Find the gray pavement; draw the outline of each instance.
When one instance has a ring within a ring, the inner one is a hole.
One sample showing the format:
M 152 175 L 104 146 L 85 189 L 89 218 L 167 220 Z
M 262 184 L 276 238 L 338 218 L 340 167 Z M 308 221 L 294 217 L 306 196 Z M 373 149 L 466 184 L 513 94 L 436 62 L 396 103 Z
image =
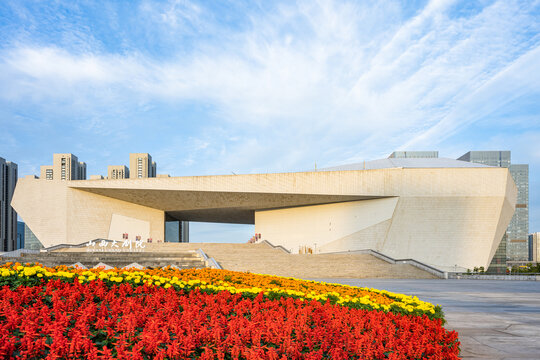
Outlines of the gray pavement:
M 463 280 L 354 279 L 313 279 L 321 281 L 345 284 L 356 286 L 369 287 L 417 296 L 422 300 L 441 305 L 447 321 L 445 328 L 458 331 L 461 344 L 461 358 L 466 359 L 506 360 L 515 359 L 540 359 L 540 282 L 532 281 Z

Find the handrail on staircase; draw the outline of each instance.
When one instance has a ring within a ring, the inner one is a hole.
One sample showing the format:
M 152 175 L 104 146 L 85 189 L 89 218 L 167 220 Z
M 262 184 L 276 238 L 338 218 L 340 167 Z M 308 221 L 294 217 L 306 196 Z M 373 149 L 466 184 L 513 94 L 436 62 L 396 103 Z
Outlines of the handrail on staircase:
M 200 248 L 199 247 L 196 251 L 203 259 L 207 264 L 209 266 L 212 268 L 217 269 L 223 269 L 219 263 L 212 257 L 208 257 L 206 253 Z
M 291 252 L 287 249 L 281 245 L 275 245 L 270 242 L 267 240 L 263 240 L 257 243 L 261 244 L 263 243 L 265 244 L 271 247 L 271 248 L 278 249 L 290 254 Z
M 334 254 L 348 254 L 356 252 L 356 253 L 369 254 L 389 263 L 394 264 L 408 264 L 416 267 L 440 278 L 448 279 L 448 272 L 441 270 L 427 264 L 418 261 L 414 259 L 395 259 L 389 256 L 372 249 L 364 249 L 362 250 L 345 251 L 335 252 L 331 252 Z M 273 248 L 278 248 L 288 253 L 292 253 L 282 246 L 273 244 L 267 240 L 263 240 L 258 243 L 264 243 Z M 330 253 L 324 253 L 327 254 L 332 254 Z
M 332 252 L 332 254 L 346 254 L 355 253 L 368 254 L 376 257 L 382 260 L 392 264 L 408 264 L 430 273 L 440 278 L 448 279 L 448 272 L 441 270 L 427 264 L 421 262 L 414 259 L 395 259 L 389 256 L 372 249 L 364 249 L 362 250 L 345 251 L 337 252 Z

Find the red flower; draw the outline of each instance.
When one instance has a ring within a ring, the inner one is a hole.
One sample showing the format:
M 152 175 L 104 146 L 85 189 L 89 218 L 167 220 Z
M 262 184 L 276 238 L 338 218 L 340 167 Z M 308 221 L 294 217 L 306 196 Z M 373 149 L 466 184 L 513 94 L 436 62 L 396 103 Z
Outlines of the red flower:
M 143 286 L 134 288 L 127 284 L 109 287 L 99 280 L 83 284 L 52 281 L 39 286 L 11 289 L 6 286 L 0 289 L 0 359 L 18 358 L 155 359 L 181 359 L 186 358 L 215 359 L 236 358 L 251 359 L 458 359 L 459 347 L 457 333 L 444 330 L 439 319 L 431 320 L 426 316 L 413 316 L 356 309 L 314 301 L 303 301 L 291 298 L 269 300 L 260 295 L 253 300 L 225 292 L 214 294 L 201 293 L 197 290 L 186 293 L 169 288 Z

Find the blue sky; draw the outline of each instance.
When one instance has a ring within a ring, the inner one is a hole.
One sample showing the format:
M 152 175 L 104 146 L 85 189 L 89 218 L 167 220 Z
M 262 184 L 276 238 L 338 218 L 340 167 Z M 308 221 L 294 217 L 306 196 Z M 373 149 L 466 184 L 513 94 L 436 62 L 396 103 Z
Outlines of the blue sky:
M 88 164 L 88 174 L 105 174 L 108 164 L 128 164 L 129 152 L 149 152 L 158 164 L 158 171 L 172 176 L 295 171 L 381 158 L 396 150 L 439 150 L 440 156 L 455 158 L 470 150 L 512 150 L 512 163 L 530 163 L 530 231 L 540 231 L 540 1 L 222 1 L 4 1 L 0 4 L 0 156 L 19 164 L 20 175 L 39 174 L 39 166 L 51 163 L 53 152 L 72 152 Z M 192 224 L 192 239 L 212 241 L 247 241 L 254 230 L 252 226 Z

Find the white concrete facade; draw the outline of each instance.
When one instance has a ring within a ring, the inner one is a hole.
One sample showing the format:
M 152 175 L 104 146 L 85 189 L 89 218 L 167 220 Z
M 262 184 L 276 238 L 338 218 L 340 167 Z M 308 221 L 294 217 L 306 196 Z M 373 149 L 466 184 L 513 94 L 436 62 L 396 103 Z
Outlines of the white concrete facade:
M 469 268 L 488 265 L 514 212 L 517 189 L 506 168 L 458 166 L 452 167 L 401 167 L 377 169 L 242 175 L 154 178 L 90 181 L 46 181 L 38 179 L 20 179 L 12 204 L 22 218 L 45 246 L 63 243 L 79 243 L 98 238 L 120 239 L 122 234 L 129 233 L 130 237 L 153 238 L 155 242 L 163 240 L 165 219 L 255 224 L 255 232 L 263 234 L 261 238 L 296 252 L 301 247 L 309 247 L 318 252 L 333 252 L 372 249 L 398 259 L 411 258 L 445 270 Z

